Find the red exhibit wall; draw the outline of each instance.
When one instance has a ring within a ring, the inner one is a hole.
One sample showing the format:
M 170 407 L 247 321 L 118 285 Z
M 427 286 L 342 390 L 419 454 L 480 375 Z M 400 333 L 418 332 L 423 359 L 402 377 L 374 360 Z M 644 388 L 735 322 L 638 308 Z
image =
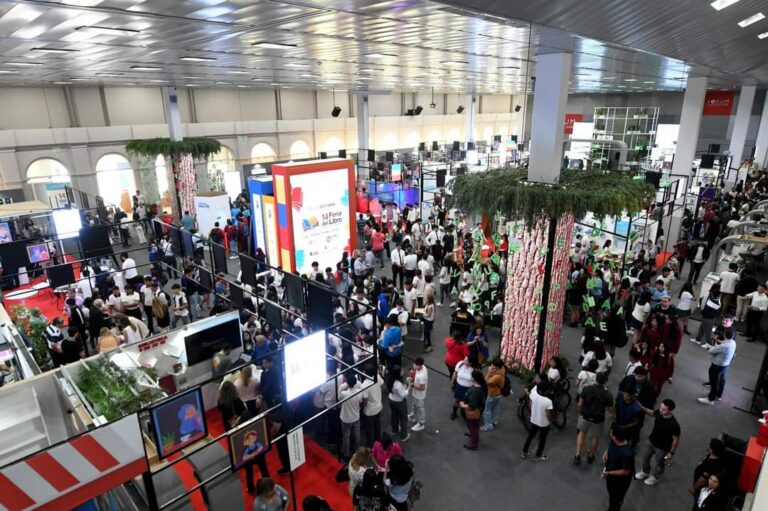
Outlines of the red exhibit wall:
M 575 224 L 573 215 L 567 214 L 560 217 L 556 226 L 555 246 L 548 248 L 549 228 L 549 219 L 544 216 L 537 217 L 530 229 L 520 228 L 510 236 L 501 349 L 501 357 L 509 367 L 520 366 L 534 370 L 539 329 L 544 304 L 542 299 L 545 277 L 546 261 L 548 250 L 553 249 L 552 275 L 548 300 L 542 360 L 544 364 L 551 356 L 558 354 L 564 312 L 570 244 Z
M 294 222 L 307 222 L 305 230 L 309 235 L 316 226 L 323 227 L 324 218 L 304 218 L 302 209 L 306 201 L 325 197 L 332 198 L 339 190 L 328 190 L 320 180 L 316 188 L 301 190 L 292 188 L 291 181 L 292 176 L 301 176 L 342 170 L 346 170 L 346 199 L 348 207 L 348 227 L 346 247 L 351 253 L 356 247 L 356 226 L 355 217 L 357 197 L 355 188 L 354 167 L 352 161 L 344 159 L 324 159 L 297 163 L 273 165 L 272 170 L 277 217 L 279 264 L 285 271 L 294 272 L 301 263 L 316 259 L 315 255 L 298 253 L 294 227 Z M 331 255 L 333 263 L 326 264 L 333 268 L 342 255 L 340 251 Z M 321 262 L 321 270 L 327 265 Z

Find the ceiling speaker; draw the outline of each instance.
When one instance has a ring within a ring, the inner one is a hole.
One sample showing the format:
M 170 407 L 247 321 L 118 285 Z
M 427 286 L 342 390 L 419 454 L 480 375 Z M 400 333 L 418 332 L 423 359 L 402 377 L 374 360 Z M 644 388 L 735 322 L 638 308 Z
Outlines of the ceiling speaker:
M 515 112 L 519 112 L 521 110 L 521 106 L 520 105 L 516 105 L 514 109 Z
M 407 116 L 412 116 L 414 115 L 414 111 L 415 110 L 411 109 L 406 110 L 406 111 L 404 115 Z
M 423 109 L 422 106 L 418 105 L 414 111 L 414 115 L 418 115 L 422 113 Z
M 456 112 L 459 114 L 463 113 L 464 109 L 464 106 L 460 105 L 457 109 Z
M 327 159 L 327 152 L 320 152 L 319 155 L 320 159 Z
M 339 116 L 342 110 L 340 107 L 336 106 L 333 107 L 331 114 L 333 118 L 334 116 L 334 118 Z

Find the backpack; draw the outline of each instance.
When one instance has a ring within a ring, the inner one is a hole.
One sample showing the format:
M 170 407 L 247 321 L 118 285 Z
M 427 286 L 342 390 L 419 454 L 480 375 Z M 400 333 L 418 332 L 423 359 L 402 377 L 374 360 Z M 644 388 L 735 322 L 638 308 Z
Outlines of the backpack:
M 511 386 L 512 384 L 510 379 L 508 375 L 505 374 L 504 378 L 504 382 L 502 387 L 501 390 L 501 395 L 505 397 L 509 397 L 511 394 Z

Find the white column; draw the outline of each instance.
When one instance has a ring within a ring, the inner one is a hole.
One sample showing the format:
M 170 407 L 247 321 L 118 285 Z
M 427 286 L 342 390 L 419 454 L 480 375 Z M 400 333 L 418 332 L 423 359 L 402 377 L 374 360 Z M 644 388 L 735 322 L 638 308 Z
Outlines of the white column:
M 529 180 L 554 183 L 559 177 L 562 164 L 565 116 L 572 59 L 572 54 L 548 54 L 539 56 L 536 68 L 536 83 L 534 92 L 533 113 L 531 132 Z
M 369 99 L 367 95 L 356 95 L 356 109 L 358 140 L 358 150 L 366 150 L 370 149 L 370 138 L 369 115 Z M 367 159 L 363 156 L 363 160 Z
M 731 166 L 736 169 L 740 169 L 743 156 L 745 143 L 750 121 L 752 108 L 756 91 L 756 86 L 743 86 L 741 90 L 729 148 L 732 158 Z M 729 188 L 736 182 L 738 175 L 738 170 L 731 172 L 729 168 L 727 183 L 726 187 Z
M 169 132 L 169 138 L 174 141 L 179 141 L 183 139 L 183 135 L 181 127 L 180 112 L 178 102 L 178 95 L 176 87 L 169 86 L 162 88 L 164 110 Z
M 673 174 L 690 175 L 696 151 L 708 80 L 705 76 L 688 79 L 683 101 L 679 131 L 672 171 Z
M 761 118 L 760 120 L 756 142 L 755 161 L 761 168 L 765 166 L 768 155 L 768 91 L 767 91 Z
M 465 96 L 464 102 L 465 108 L 464 116 L 465 114 L 464 124 L 465 132 L 464 141 L 476 141 L 474 136 L 478 103 L 478 97 L 470 94 Z

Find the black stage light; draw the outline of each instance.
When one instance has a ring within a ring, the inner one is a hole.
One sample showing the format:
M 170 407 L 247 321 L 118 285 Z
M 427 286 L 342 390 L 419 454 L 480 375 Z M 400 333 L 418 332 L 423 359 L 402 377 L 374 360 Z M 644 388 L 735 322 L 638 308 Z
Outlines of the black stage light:
M 460 105 L 457 109 L 456 112 L 459 114 L 463 113 L 464 109 L 464 106 Z
M 336 106 L 333 107 L 331 114 L 333 118 L 334 116 L 334 118 L 339 116 L 342 110 L 340 107 Z
M 423 110 L 422 106 L 417 106 L 415 110 L 414 111 L 414 115 L 420 115 Z

